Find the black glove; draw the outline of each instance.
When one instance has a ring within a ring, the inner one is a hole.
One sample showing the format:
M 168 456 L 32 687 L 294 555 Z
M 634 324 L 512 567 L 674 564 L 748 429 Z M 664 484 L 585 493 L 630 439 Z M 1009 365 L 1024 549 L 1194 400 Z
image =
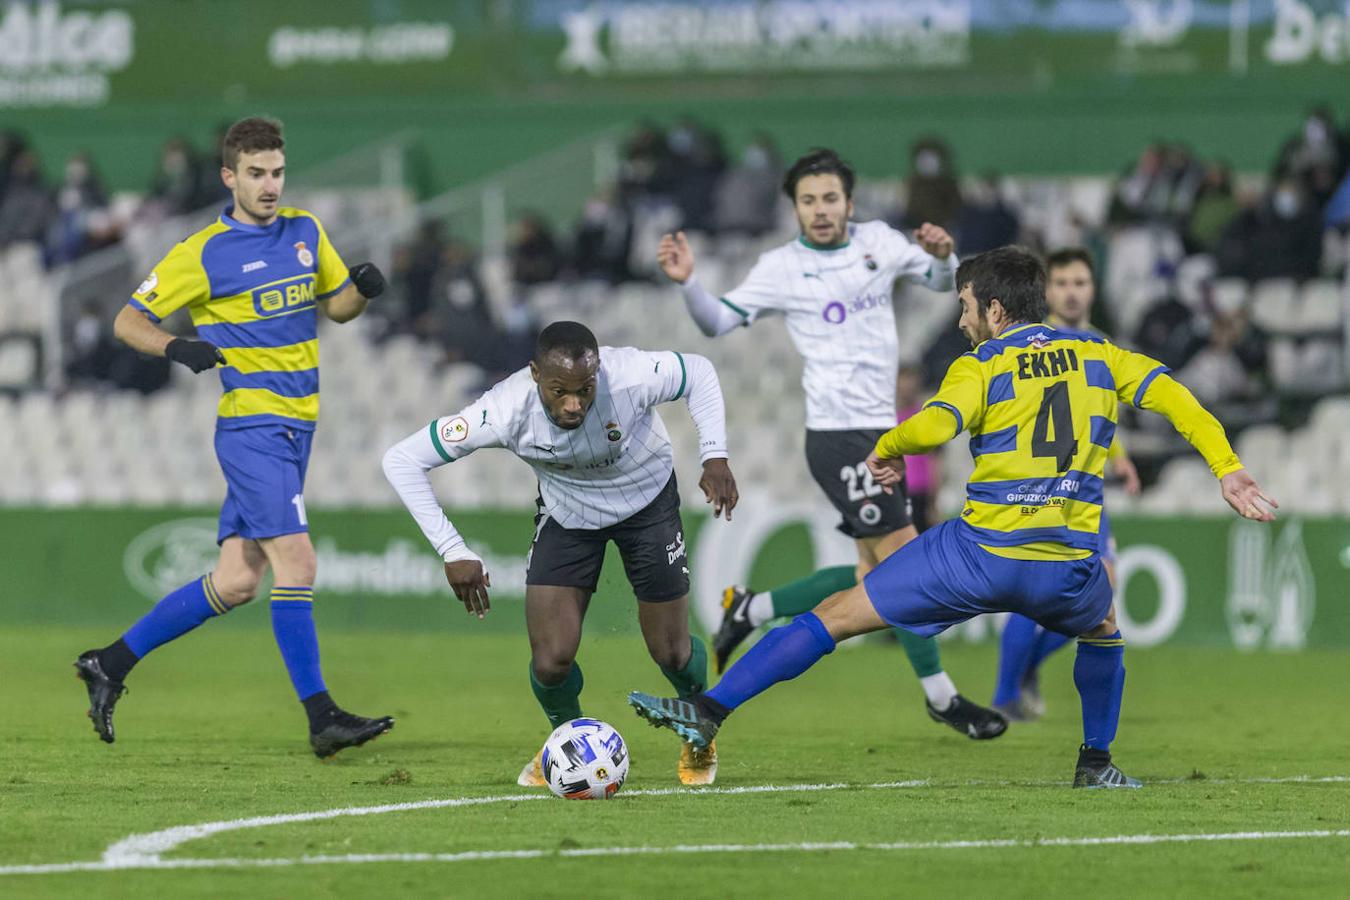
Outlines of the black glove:
M 359 293 L 366 299 L 373 299 L 384 292 L 386 285 L 385 278 L 375 264 L 367 262 L 355 266 L 349 269 L 349 276 Z
M 168 359 L 183 364 L 195 373 L 200 373 L 225 362 L 224 356 L 216 346 L 205 341 L 176 338 L 166 346 L 165 355 Z

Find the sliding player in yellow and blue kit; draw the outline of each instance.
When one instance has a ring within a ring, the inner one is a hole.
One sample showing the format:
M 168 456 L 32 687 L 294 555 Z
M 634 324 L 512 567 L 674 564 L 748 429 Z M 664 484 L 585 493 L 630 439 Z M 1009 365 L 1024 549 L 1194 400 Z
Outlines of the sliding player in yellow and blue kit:
M 1004 611 L 1022 614 L 1055 632 L 1080 638 L 1074 676 L 1081 697 L 1084 733 L 1072 784 L 1089 788 L 1139 787 L 1111 762 L 1110 745 L 1116 734 L 1124 682 L 1123 645 L 1099 548 L 1102 477 L 1120 402 L 1161 413 L 1200 451 L 1220 481 L 1223 496 L 1240 516 L 1259 521 L 1273 521 L 1273 503 L 1246 472 L 1216 419 L 1155 360 L 1122 349 L 1088 333 L 1045 326 L 1045 273 L 1038 258 L 1022 248 L 1005 247 L 966 260 L 957 271 L 962 330 L 975 348 L 952 363 L 936 396 L 918 413 L 882 436 L 867 463 L 877 483 L 893 488 L 903 476 L 903 456 L 928 452 L 969 428 L 975 465 L 962 515 L 928 531 L 884 560 L 860 585 L 827 598 L 816 609 L 769 633 L 730 669 L 713 689 L 683 701 L 633 692 L 628 699 L 640 715 L 700 747 L 711 740 L 729 713 L 775 683 L 797 677 L 848 637 L 895 626 L 929 637 L 977 615 Z
M 319 404 L 317 310 L 338 323 L 353 320 L 384 287 L 384 278 L 371 262 L 347 270 L 316 217 L 306 211 L 278 206 L 285 175 L 284 141 L 277 121 L 255 117 L 235 122 L 224 139 L 222 178 L 234 201 L 215 222 L 176 245 L 141 284 L 113 324 L 116 335 L 135 350 L 172 359 L 199 373 L 219 366 L 223 393 L 219 402 L 214 448 L 228 487 L 217 530 L 220 555 L 215 569 L 170 593 L 112 645 L 82 654 L 74 665 L 87 687 L 94 729 L 105 743 L 114 742 L 113 712 L 129 672 L 148 652 L 251 600 L 269 566 L 275 575 L 270 604 L 274 635 L 294 687 L 308 715 L 311 747 L 320 758 L 363 743 L 393 727 L 392 717 L 366 718 L 341 710 L 328 693 L 321 671 L 312 609 L 316 559 L 304 509 L 303 486 Z M 176 338 L 156 323 L 184 306 L 189 310 L 199 339 Z

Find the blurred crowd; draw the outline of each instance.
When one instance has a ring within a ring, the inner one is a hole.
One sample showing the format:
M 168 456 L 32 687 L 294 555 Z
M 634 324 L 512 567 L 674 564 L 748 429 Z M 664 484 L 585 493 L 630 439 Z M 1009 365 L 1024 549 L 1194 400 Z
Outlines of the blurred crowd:
M 14 131 L 0 131 L 0 252 L 17 242 L 28 242 L 40 247 L 43 262 L 49 269 L 73 261 L 93 251 L 118 243 L 124 236 L 128 217 L 157 220 L 198 210 L 227 198 L 219 176 L 219 143 L 225 132 L 221 129 L 210 152 L 201 152 L 183 137 L 172 137 L 163 144 L 158 161 L 150 173 L 143 196 L 127 210 L 116 210 L 91 153 L 80 150 L 68 156 L 58 174 L 49 174 L 37 153 L 24 136 Z
M 1099 298 L 1093 322 L 1119 340 L 1167 362 L 1208 403 L 1224 405 L 1238 422 L 1271 417 L 1269 339 L 1253 321 L 1250 304 L 1228 302 L 1211 288 L 1222 279 L 1303 281 L 1344 275 L 1345 259 L 1323 258 L 1327 236 L 1350 232 L 1350 139 L 1329 108 L 1316 107 L 1277 146 L 1268 172 L 1243 181 L 1223 159 L 1204 159 L 1182 143 L 1158 140 L 1144 147 L 1112 181 L 1104 219 L 1078 223 L 1070 209 L 1068 229 L 1049 227 L 1014 181 L 996 173 L 962 174 L 955 150 L 939 135 L 918 139 L 910 146 L 902 174 L 892 182 L 864 182 L 858 197 L 858 218 L 880 217 L 905 230 L 930 221 L 951 230 L 963 256 L 1015 241 L 1046 252 L 1068 241 L 1090 248 L 1097 265 Z M 618 283 L 656 278 L 644 239 L 677 228 L 715 238 L 760 238 L 792 228 L 792 216 L 780 189 L 784 157 L 769 134 L 756 134 L 733 156 L 717 131 L 688 116 L 667 126 L 639 122 L 623 140 L 615 179 L 590 196 L 569 223 L 524 209 L 511 222 L 506 259 L 507 298 L 488 290 L 480 252 L 437 220 L 425 222 L 395 253 L 390 275 L 393 290 L 379 309 L 385 335 L 410 334 L 443 351 L 445 361 L 475 363 L 488 383 L 527 361 L 539 324 L 529 302 L 531 289 L 544 284 Z M 0 251 L 17 240 L 36 244 L 46 266 L 57 266 L 122 239 L 122 227 L 89 154 L 76 152 L 53 180 L 46 176 L 33 149 L 16 133 L 0 133 Z M 130 216 L 159 220 L 224 201 L 217 148 L 203 151 L 178 137 L 166 141 Z M 120 355 L 92 304 L 75 318 L 69 377 L 152 390 L 168 376 L 159 368 Z M 930 383 L 966 345 L 954 327 L 941 331 L 923 355 L 922 372 Z M 1187 296 L 1180 272 L 1202 273 Z M 1131 241 L 1149 249 L 1125 259 Z

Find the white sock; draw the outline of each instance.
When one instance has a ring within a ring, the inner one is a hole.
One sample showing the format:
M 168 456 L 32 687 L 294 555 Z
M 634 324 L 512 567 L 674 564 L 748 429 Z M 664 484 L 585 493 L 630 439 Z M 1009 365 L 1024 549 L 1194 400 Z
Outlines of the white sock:
M 747 616 L 750 623 L 757 627 L 769 621 L 774 618 L 771 592 L 762 592 L 754 595 L 749 602 Z
M 924 691 L 928 701 L 936 710 L 943 711 L 950 707 L 957 695 L 957 689 L 947 672 L 943 671 L 936 674 L 924 677 L 920 679 Z

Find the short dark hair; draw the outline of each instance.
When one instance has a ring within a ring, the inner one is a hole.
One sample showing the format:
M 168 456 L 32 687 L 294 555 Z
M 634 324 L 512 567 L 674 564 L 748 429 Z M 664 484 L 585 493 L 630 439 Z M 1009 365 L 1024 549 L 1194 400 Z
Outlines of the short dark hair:
M 815 148 L 795 161 L 786 174 L 783 183 L 783 188 L 788 198 L 795 203 L 796 198 L 795 193 L 798 182 L 805 176 L 814 175 L 834 174 L 840 178 L 846 198 L 851 198 L 855 181 L 855 170 L 833 150 L 825 148 Z
M 256 116 L 239 120 L 229 127 L 222 142 L 222 164 L 226 169 L 237 170 L 240 154 L 283 149 L 282 123 L 278 120 L 265 117 Z
M 986 310 L 991 300 L 998 299 L 1012 322 L 1040 322 L 1048 315 L 1045 295 L 1046 271 L 1038 257 L 1027 248 L 1011 245 L 981 253 L 961 262 L 956 275 L 956 285 L 958 292 L 969 286 L 981 310 Z
M 541 331 L 537 339 L 534 357 L 536 362 L 542 362 L 548 354 L 559 353 L 573 361 L 578 360 L 588 352 L 598 353 L 598 344 L 594 335 L 586 326 L 574 321 L 558 321 L 550 324 Z
M 1047 272 L 1070 265 L 1076 262 L 1084 264 L 1087 268 L 1091 276 L 1095 279 L 1096 275 L 1096 268 L 1091 255 L 1084 247 L 1067 247 L 1053 251 L 1046 256 L 1045 265 Z

